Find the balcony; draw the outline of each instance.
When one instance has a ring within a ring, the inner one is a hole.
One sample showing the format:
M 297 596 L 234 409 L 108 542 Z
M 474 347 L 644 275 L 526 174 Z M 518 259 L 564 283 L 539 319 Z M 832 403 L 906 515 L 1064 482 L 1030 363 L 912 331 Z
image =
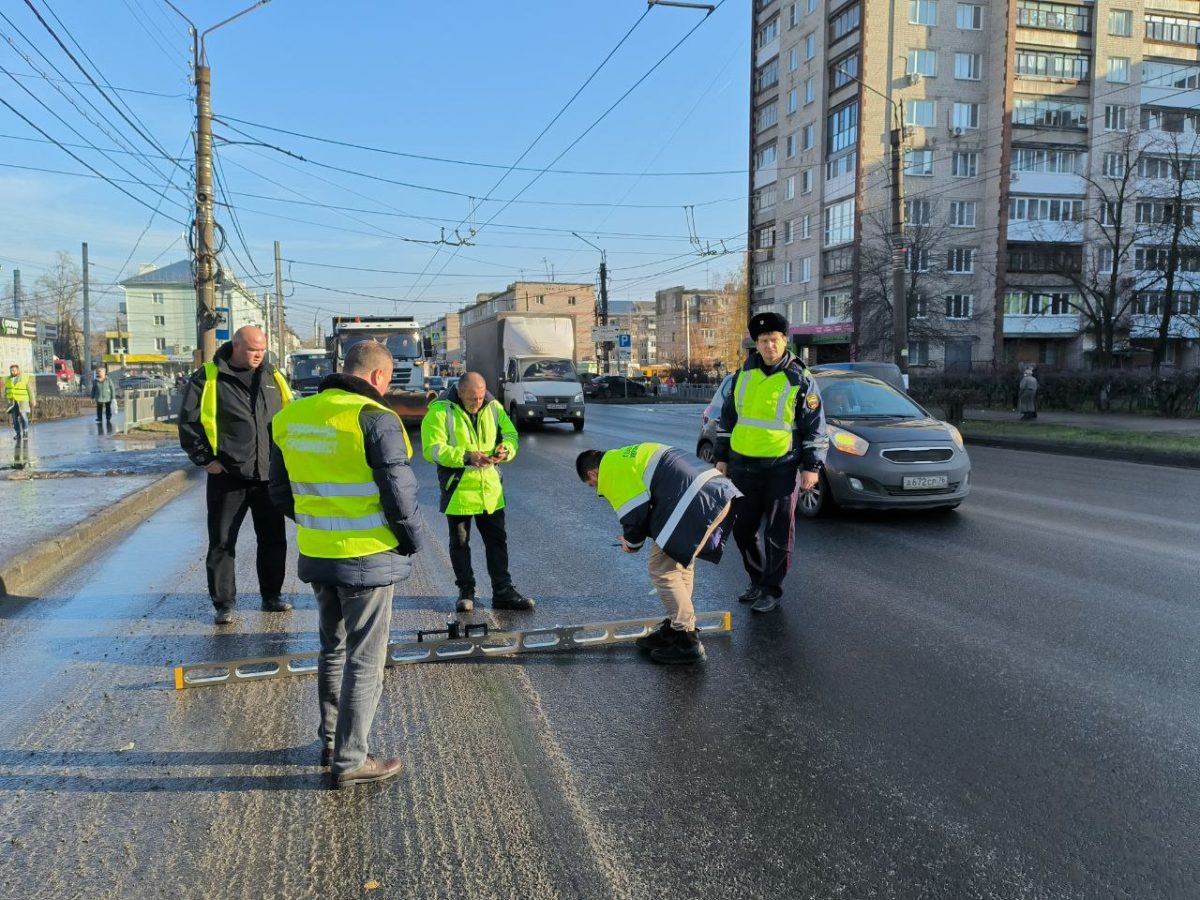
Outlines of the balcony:
M 1130 339 L 1149 339 L 1158 337 L 1162 319 L 1160 315 L 1141 314 L 1132 316 L 1130 322 Z M 1200 339 L 1200 324 L 1195 317 L 1176 314 L 1171 320 L 1168 326 L 1168 333 L 1171 338 L 1178 339 Z
M 1071 337 L 1080 333 L 1080 320 L 1077 312 L 1059 315 L 1048 314 L 1034 315 L 1021 315 L 1005 314 L 1003 318 L 1004 336 L 1016 338 L 1027 337 Z

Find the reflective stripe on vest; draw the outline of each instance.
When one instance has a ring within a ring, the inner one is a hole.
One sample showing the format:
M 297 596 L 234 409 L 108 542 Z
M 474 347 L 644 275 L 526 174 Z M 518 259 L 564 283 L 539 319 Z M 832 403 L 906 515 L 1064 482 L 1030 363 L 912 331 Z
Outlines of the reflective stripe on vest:
M 217 402 L 218 366 L 213 362 L 206 362 L 203 367 L 205 374 L 205 381 L 200 400 L 200 422 L 210 445 L 212 453 L 216 456 L 218 447 Z M 277 370 L 273 370 L 272 374 L 280 393 L 284 408 L 293 401 L 293 395 L 285 379 Z
M 398 541 L 386 519 L 374 474 L 366 459 L 365 440 L 360 420 L 361 411 L 368 406 L 394 415 L 393 411 L 371 399 L 352 392 L 330 389 L 291 404 L 272 419 L 272 435 L 284 458 L 292 486 L 297 527 L 297 543 L 301 553 L 309 557 L 339 559 L 366 556 L 396 548 Z M 411 459 L 411 448 L 405 435 L 405 446 Z
M 11 376 L 6 376 L 6 391 L 5 395 L 8 400 L 12 402 L 30 402 L 29 377 L 26 373 L 15 377 Z
M 661 547 L 665 547 L 689 506 L 706 483 L 721 474 L 717 469 L 713 468 L 703 472 L 692 481 L 674 508 L 660 532 L 655 538 L 655 542 Z
M 738 419 L 731 433 L 730 444 L 732 450 L 742 456 L 758 458 L 772 458 L 784 456 L 792 450 L 796 400 L 800 388 L 790 383 L 786 370 L 767 375 L 759 368 L 739 373 L 735 402 Z

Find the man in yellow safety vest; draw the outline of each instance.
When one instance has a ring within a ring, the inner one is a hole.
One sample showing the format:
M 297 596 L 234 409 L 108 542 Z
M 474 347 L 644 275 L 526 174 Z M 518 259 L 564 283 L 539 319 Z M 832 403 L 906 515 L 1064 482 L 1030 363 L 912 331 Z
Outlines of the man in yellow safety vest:
M 22 373 L 19 365 L 10 365 L 10 375 L 5 378 L 5 397 L 11 422 L 14 429 L 14 440 L 20 442 L 28 435 L 34 392 L 32 379 L 27 375 Z

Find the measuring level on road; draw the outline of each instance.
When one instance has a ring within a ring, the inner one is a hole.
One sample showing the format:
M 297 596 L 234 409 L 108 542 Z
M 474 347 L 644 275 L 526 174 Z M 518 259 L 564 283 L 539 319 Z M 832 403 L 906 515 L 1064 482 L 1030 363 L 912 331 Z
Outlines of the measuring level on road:
M 466 624 L 451 619 L 446 629 L 417 632 L 417 641 L 389 643 L 386 666 L 392 666 L 519 654 L 555 652 L 618 644 L 629 644 L 650 633 L 660 625 L 662 618 L 651 618 L 579 625 L 554 626 L 517 632 L 490 632 L 486 623 Z M 317 673 L 318 651 L 182 665 L 173 669 L 175 689 L 242 683 Z M 727 633 L 731 631 L 731 613 L 727 611 L 696 613 L 696 630 L 705 633 Z M 425 635 L 446 635 L 438 640 L 425 641 Z

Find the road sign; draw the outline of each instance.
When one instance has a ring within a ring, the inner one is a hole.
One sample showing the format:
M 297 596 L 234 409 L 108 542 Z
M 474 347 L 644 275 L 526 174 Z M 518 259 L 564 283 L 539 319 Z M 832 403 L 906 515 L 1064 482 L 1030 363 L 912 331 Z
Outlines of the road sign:
M 620 334 L 619 326 L 614 325 L 593 327 L 592 332 L 592 341 L 596 343 L 616 341 Z
M 623 333 L 618 335 L 618 347 L 623 350 L 627 351 L 631 349 L 631 335 L 629 334 Z
M 216 330 L 216 340 L 221 341 L 228 341 L 230 338 L 229 326 L 230 314 L 230 309 L 226 307 L 218 307 L 215 309 L 218 319 L 218 324 Z
M 618 361 L 629 361 L 631 358 L 631 348 L 627 347 L 618 347 Z

